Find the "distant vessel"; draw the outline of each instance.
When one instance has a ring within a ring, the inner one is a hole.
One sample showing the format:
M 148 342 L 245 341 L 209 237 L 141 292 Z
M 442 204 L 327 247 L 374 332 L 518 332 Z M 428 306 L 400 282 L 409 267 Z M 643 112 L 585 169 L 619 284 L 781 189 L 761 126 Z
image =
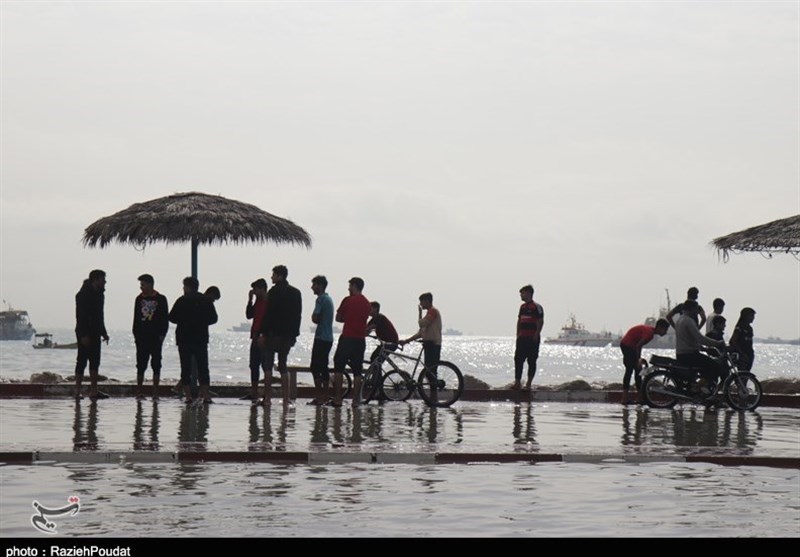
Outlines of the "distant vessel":
M 586 330 L 583 324 L 577 322 L 575 316 L 571 314 L 567 323 L 561 329 L 561 331 L 557 337 L 545 339 L 544 343 L 557 345 L 576 346 L 603 347 L 610 345 L 615 346 L 619 345 L 620 337 L 609 332 L 594 333 Z
M 449 328 L 448 328 L 441 334 L 445 335 L 456 336 L 460 336 L 464 334 L 460 331 L 455 329 Z
M 232 326 L 229 330 L 229 331 L 234 332 L 250 332 L 251 328 L 251 326 L 250 322 L 243 322 L 238 325 Z
M 644 346 L 647 348 L 654 349 L 675 349 L 676 343 L 675 329 L 671 325 L 667 332 L 664 336 L 654 336 L 652 340 Z M 671 308 L 671 302 L 668 289 L 665 289 L 666 293 L 666 306 L 660 306 L 658 317 L 646 317 L 644 324 L 646 325 L 655 327 L 657 320 L 661 318 L 665 318 Z
M 33 344 L 33 349 L 76 349 L 78 345 L 78 342 L 62 344 L 52 341 L 52 334 L 48 333 L 35 333 L 35 339 L 42 338 L 40 342 Z
M 9 305 L 7 310 L 0 312 L 0 340 L 24 340 L 28 341 L 35 334 L 35 330 L 32 325 L 27 311 L 21 310 L 14 310 Z

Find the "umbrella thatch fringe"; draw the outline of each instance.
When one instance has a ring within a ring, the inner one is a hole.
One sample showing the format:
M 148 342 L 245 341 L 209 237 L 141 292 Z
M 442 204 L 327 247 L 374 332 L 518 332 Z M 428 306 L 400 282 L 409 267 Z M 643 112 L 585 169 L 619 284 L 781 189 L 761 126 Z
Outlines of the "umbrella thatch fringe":
M 253 205 L 222 197 L 195 192 L 176 194 L 132 205 L 126 209 L 98 220 L 86 228 L 83 237 L 83 245 L 90 247 L 105 247 L 113 242 L 128 243 L 141 247 L 158 242 L 170 244 L 196 241 L 200 244 L 286 243 L 311 247 L 311 237 L 303 228 L 286 219 L 268 213 Z
M 724 260 L 728 259 L 730 253 L 745 252 L 759 252 L 768 256 L 774 253 L 790 253 L 796 257 L 800 256 L 800 214 L 790 217 L 773 221 L 714 239 L 711 244 L 721 253 Z

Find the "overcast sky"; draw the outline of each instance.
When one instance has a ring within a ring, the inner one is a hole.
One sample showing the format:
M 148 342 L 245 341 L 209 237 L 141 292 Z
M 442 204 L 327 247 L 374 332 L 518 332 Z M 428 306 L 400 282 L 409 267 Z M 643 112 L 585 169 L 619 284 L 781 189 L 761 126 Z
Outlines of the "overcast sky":
M 221 287 L 219 330 L 243 321 L 249 283 L 282 263 L 304 295 L 303 331 L 311 324 L 311 276 L 325 273 L 337 305 L 351 276 L 364 277 L 366 297 L 377 300 L 402 332 L 414 332 L 418 294 L 430 290 L 447 326 L 474 334 L 513 335 L 521 286 L 531 282 L 545 311 L 545 335 L 554 336 L 572 313 L 590 329 L 622 332 L 657 312 L 668 290 L 675 303 L 695 284 L 708 311 L 715 296 L 725 298 L 730 331 L 742 306 L 756 308 L 755 335 L 800 338 L 800 262 L 790 255 L 740 254 L 723 263 L 709 244 L 713 238 L 800 212 L 800 10 L 796 2 L 50 2 L 0 2 L 2 84 L 0 294 L 14 308 L 27 309 L 38 330 L 74 326 L 74 295 L 92 268 L 107 270 L 106 319 L 111 329 L 129 329 L 139 273 L 150 272 L 171 303 L 181 293 L 181 279 L 191 271 L 189 245 L 87 249 L 80 243 L 85 226 L 132 204 L 178 192 L 199 191 L 251 203 L 303 226 L 313 237 L 312 249 L 270 245 L 200 247 L 200 282 Z

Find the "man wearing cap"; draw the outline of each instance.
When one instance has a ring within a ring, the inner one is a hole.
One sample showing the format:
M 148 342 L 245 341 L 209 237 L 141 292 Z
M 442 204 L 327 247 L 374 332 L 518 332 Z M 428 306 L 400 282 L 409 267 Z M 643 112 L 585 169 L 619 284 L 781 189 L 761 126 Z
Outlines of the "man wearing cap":
M 135 299 L 133 321 L 133 334 L 136 346 L 136 358 L 137 382 L 136 397 L 140 399 L 144 397 L 142 389 L 145 372 L 149 364 L 152 368 L 153 374 L 153 397 L 156 398 L 159 384 L 162 364 L 162 348 L 169 326 L 169 311 L 167 298 L 154 289 L 154 277 L 149 274 L 143 274 L 138 277 L 141 292 Z

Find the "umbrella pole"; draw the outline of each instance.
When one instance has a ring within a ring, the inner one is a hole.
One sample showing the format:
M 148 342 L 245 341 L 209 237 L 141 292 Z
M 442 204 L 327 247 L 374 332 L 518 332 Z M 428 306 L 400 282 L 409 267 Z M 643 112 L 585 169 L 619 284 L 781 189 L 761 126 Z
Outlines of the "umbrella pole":
M 191 276 L 196 279 L 198 279 L 198 240 L 193 237 L 191 243 Z

